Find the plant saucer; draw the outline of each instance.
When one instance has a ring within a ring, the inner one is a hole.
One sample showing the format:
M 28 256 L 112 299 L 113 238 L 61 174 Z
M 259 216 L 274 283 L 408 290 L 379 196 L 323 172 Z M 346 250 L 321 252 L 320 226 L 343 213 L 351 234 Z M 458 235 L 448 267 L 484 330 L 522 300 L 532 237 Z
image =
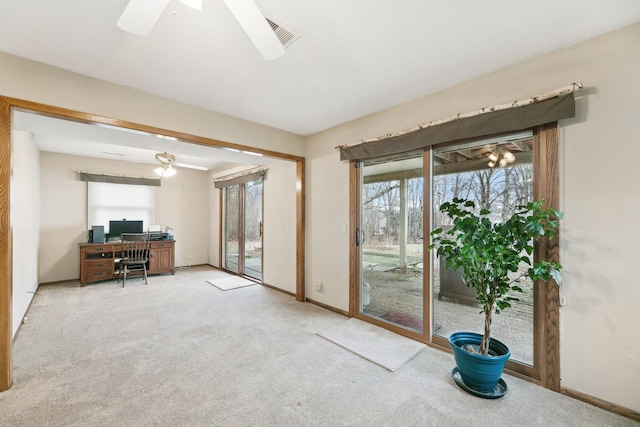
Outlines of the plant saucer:
M 492 392 L 483 392 L 475 390 L 467 386 L 463 381 L 456 366 L 452 371 L 451 375 L 457 385 L 464 390 L 469 393 L 478 397 L 489 399 L 496 399 L 502 397 L 506 393 L 508 389 L 507 385 L 501 377 L 498 382 L 494 388 Z

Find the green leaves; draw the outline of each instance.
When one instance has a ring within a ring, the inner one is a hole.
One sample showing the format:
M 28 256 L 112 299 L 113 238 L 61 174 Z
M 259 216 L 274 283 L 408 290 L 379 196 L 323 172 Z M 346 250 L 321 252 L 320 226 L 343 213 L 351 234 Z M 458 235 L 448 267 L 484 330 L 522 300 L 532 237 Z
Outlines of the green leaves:
M 508 292 L 523 292 L 516 282 L 525 276 L 535 280 L 547 281 L 552 279 L 559 284 L 562 280 L 560 264 L 547 261 L 539 261 L 532 264 L 533 243 L 540 238 L 555 238 L 558 221 L 562 217 L 562 213 L 550 208 L 544 209 L 544 200 L 534 201 L 518 207 L 515 213 L 503 223 L 492 223 L 489 217 L 491 211 L 483 209 L 476 213 L 475 202 L 454 197 L 453 202 L 445 202 L 438 209 L 453 221 L 451 229 L 445 231 L 439 228 L 431 232 L 432 242 L 429 248 L 436 249 L 439 256 L 446 256 L 446 266 L 455 270 L 462 269 L 463 280 L 467 285 L 476 289 L 477 299 L 483 304 L 483 312 L 493 311 L 497 313 L 511 306 L 510 302 L 518 299 L 507 295 Z M 524 273 L 519 269 L 522 264 L 530 267 Z M 517 279 L 509 279 L 515 275 Z

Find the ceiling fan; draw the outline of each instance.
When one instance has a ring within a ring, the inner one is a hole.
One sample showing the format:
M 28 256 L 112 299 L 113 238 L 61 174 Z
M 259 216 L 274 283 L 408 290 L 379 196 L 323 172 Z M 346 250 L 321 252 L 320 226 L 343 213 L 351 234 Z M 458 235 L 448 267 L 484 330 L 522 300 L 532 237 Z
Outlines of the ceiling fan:
M 265 60 L 273 60 L 283 55 L 286 50 L 253 0 L 223 0 L 224 2 Z M 127 6 L 117 22 L 117 27 L 124 31 L 137 35 L 145 36 L 149 34 L 170 0 L 130 0 Z M 202 0 L 179 0 L 184 4 L 197 10 L 202 10 Z
M 207 171 L 208 169 L 204 167 L 186 164 L 175 162 L 176 159 L 174 155 L 166 152 L 162 153 L 158 153 L 154 156 L 159 163 L 159 167 L 155 168 L 154 171 L 156 174 L 162 177 L 170 177 L 176 174 L 176 170 L 171 166 L 174 165 L 180 167 Z

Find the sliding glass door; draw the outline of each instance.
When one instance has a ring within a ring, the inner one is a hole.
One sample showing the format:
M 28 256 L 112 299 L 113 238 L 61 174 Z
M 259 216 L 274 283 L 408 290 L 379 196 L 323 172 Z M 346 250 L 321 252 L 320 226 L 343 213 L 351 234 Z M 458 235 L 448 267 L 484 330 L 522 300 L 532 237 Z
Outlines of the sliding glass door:
M 545 199 L 557 208 L 557 184 L 555 172 L 557 163 L 557 131 L 555 123 L 514 134 L 439 145 L 411 154 L 400 154 L 352 163 L 351 181 L 354 233 L 352 249 L 352 312 L 355 316 L 416 339 L 448 348 L 447 338 L 455 331 L 482 332 L 483 324 L 474 290 L 465 286 L 458 272 L 446 268 L 446 261 L 428 250 L 431 230 L 452 226 L 438 208 L 455 197 L 472 200 L 478 208 L 490 211 L 492 222 L 506 221 L 518 206 L 533 200 Z M 507 368 L 545 383 L 550 388 L 557 387 L 557 376 L 553 376 L 558 357 L 553 351 L 558 340 L 557 321 L 557 286 L 523 279 L 511 307 L 493 318 L 493 337 L 509 344 L 512 355 Z M 525 256 L 548 259 L 557 256 L 557 240 L 536 247 L 533 253 Z
M 360 259 L 360 313 L 365 316 L 417 332 L 423 332 L 423 249 L 424 239 L 423 230 L 424 184 L 421 152 L 401 158 L 378 159 L 362 164 L 360 199 L 360 226 L 357 231 Z
M 491 212 L 490 218 L 494 222 L 502 222 L 509 218 L 517 207 L 533 200 L 533 136 L 530 131 L 497 139 L 484 140 L 435 148 L 432 152 L 432 212 L 431 229 L 452 227 L 450 219 L 439 212 L 440 205 L 456 197 L 473 201 L 478 210 L 485 209 Z M 445 258 L 433 256 L 432 267 L 433 334 L 446 339 L 452 332 L 463 331 L 482 332 L 482 322 L 478 314 L 480 306 L 475 297 L 475 290 L 466 286 L 462 281 L 460 272 L 445 267 Z M 519 301 L 511 301 L 512 307 L 493 317 L 492 336 L 510 345 L 511 359 L 530 366 L 534 365 L 534 317 L 535 303 L 533 282 L 527 279 L 519 282 L 523 292 L 510 295 Z M 522 272 L 526 271 L 527 265 L 523 263 L 520 267 Z M 523 252 L 523 256 L 533 257 Z
M 223 189 L 223 221 L 224 225 L 223 254 L 223 268 L 238 273 L 240 272 L 240 254 L 239 250 L 241 237 L 239 224 L 240 216 L 240 196 L 240 185 L 229 186 Z
M 262 232 L 263 228 L 262 219 L 262 206 L 263 196 L 262 192 L 263 186 L 262 182 L 252 182 L 244 184 L 243 221 L 243 256 L 244 264 L 243 273 L 248 276 L 258 279 L 262 279 Z
M 233 272 L 260 280 L 262 279 L 262 233 L 263 227 L 262 216 L 263 194 L 262 190 L 263 184 L 261 180 L 224 187 L 223 193 L 223 268 Z

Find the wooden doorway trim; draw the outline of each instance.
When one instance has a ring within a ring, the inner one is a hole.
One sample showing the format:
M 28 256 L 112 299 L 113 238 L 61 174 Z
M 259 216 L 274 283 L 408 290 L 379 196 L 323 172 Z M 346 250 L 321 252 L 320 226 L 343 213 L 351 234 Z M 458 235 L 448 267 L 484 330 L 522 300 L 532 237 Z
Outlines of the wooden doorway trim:
M 539 369 L 539 381 L 544 387 L 560 392 L 560 356 L 559 352 L 560 340 L 559 314 L 560 304 L 559 290 L 558 285 L 553 281 L 545 282 L 539 281 L 533 289 L 538 292 L 534 297 L 537 303 L 534 315 L 534 334 L 536 353 Z M 545 207 L 550 207 L 559 211 L 559 178 L 558 139 L 557 122 L 537 127 L 534 131 L 534 200 L 545 199 Z M 559 229 L 554 239 L 539 239 L 534 250 L 534 257 L 560 263 L 559 254 L 559 244 L 560 234 Z
M 12 240 L 10 196 L 12 153 L 11 147 L 12 129 L 12 109 L 17 108 L 38 114 L 84 123 L 95 123 L 173 137 L 185 142 L 219 148 L 229 148 L 254 152 L 269 157 L 296 162 L 296 222 L 297 226 L 296 255 L 296 300 L 305 301 L 305 236 L 304 232 L 305 218 L 305 202 L 304 157 L 189 134 L 69 109 L 13 98 L 0 96 L 0 392 L 10 388 L 12 381 L 12 366 L 11 353 L 12 331 Z
M 0 99 L 0 392 L 10 388 L 12 380 L 11 372 L 12 368 L 11 353 L 12 329 L 12 240 L 10 218 L 10 190 L 12 157 L 11 148 L 11 105 L 3 99 Z

